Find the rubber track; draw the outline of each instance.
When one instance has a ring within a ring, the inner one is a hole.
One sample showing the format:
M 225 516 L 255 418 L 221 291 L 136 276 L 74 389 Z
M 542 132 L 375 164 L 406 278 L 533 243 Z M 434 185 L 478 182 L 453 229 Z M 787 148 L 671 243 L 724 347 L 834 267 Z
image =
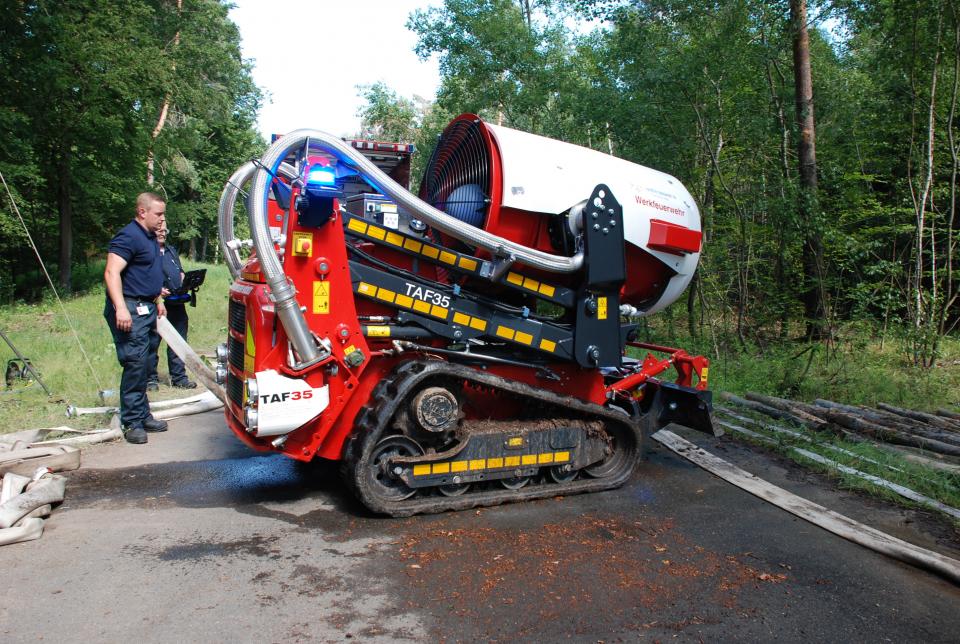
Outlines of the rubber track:
M 498 505 L 506 503 L 615 489 L 627 481 L 642 458 L 644 439 L 643 423 L 611 409 L 572 397 L 557 394 L 464 366 L 432 360 L 406 362 L 375 388 L 368 404 L 358 413 L 354 428 L 345 446 L 342 472 L 347 483 L 362 502 L 372 511 L 397 517 Z M 363 473 L 367 463 L 366 459 L 382 436 L 399 406 L 422 380 L 438 376 L 472 382 L 533 400 L 568 409 L 579 415 L 621 425 L 635 441 L 626 448 L 631 452 L 620 471 L 603 478 L 585 478 L 562 484 L 532 482 L 520 490 L 496 489 L 468 490 L 462 497 L 416 496 L 400 501 L 387 501 L 370 492 Z

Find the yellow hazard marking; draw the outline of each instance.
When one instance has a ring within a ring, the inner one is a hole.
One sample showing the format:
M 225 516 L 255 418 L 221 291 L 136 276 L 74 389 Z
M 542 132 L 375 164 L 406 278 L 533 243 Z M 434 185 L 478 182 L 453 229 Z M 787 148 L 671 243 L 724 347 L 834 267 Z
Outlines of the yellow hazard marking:
M 541 283 L 539 290 L 540 293 L 548 297 L 552 297 L 554 294 L 556 289 L 553 286 Z
M 366 232 L 367 228 L 367 223 L 355 218 L 350 220 L 347 227 L 351 230 L 355 231 L 362 234 Z
M 353 345 L 348 345 L 344 350 L 344 355 L 349 355 L 357 351 L 356 347 Z
M 391 333 L 390 327 L 385 325 L 371 325 L 367 327 L 367 331 L 366 335 L 369 337 L 389 337 Z
M 450 463 L 448 462 L 446 463 L 438 463 L 433 465 L 432 472 L 434 474 L 440 474 L 449 473 L 450 469 Z
M 469 468 L 471 471 L 480 470 L 484 469 L 486 465 L 486 459 L 474 459 L 469 461 Z
M 425 301 L 419 300 L 413 300 L 413 309 L 419 312 L 430 313 L 431 305 Z
M 413 302 L 413 298 L 402 294 L 398 294 L 395 300 L 395 303 L 406 308 L 411 308 Z
M 515 341 L 521 343 L 528 345 L 531 345 L 533 340 L 533 335 L 524 332 L 517 331 L 515 337 Z
M 485 331 L 487 325 L 487 321 L 477 318 L 472 318 L 470 322 L 470 327 L 476 329 L 481 331 Z
M 312 257 L 313 253 L 312 252 L 313 248 L 312 241 L 313 236 L 311 232 L 294 231 L 293 236 L 292 255 L 302 257 Z
M 554 352 L 556 348 L 556 342 L 549 340 L 545 339 L 541 339 L 539 347 L 542 350 L 550 352 Z
M 251 357 L 256 355 L 256 346 L 255 342 L 250 325 L 249 320 L 246 323 L 245 348 L 245 353 Z
M 487 459 L 487 467 L 490 469 L 494 469 L 503 467 L 503 458 L 499 457 L 495 458 L 491 458 Z
M 313 284 L 313 302 L 312 313 L 324 315 L 330 313 L 330 282 L 326 281 L 315 281 Z
M 376 294 L 377 287 L 368 283 L 362 282 L 358 285 L 358 292 L 364 295 L 373 296 Z
M 553 453 L 543 453 L 538 455 L 538 464 L 543 464 L 552 463 L 554 459 Z
M 396 293 L 390 290 L 380 287 L 377 291 L 376 298 L 389 302 L 393 302 L 395 298 Z
M 523 276 L 513 272 L 509 272 L 507 276 L 506 281 L 519 286 L 523 284 Z
M 520 456 L 509 456 L 504 458 L 504 467 L 515 467 L 520 465 Z
M 523 437 L 509 437 L 507 443 L 509 447 L 523 447 Z
M 424 245 L 420 242 L 409 238 L 404 241 L 403 247 L 416 253 L 420 253 L 423 246 Z
M 705 366 L 702 370 L 701 380 L 702 382 L 706 382 L 708 378 L 708 374 L 709 368 Z
M 367 234 L 371 237 L 379 240 L 383 240 L 387 232 L 382 228 L 372 225 L 368 226 Z
M 449 313 L 448 309 L 434 304 L 431 308 L 431 315 L 445 320 Z
M 530 279 L 532 278 L 525 277 L 523 281 L 523 287 L 534 291 L 538 291 L 540 283 L 536 280 Z
M 524 455 L 520 458 L 523 465 L 533 465 L 537 464 L 537 455 L 533 454 Z
M 496 330 L 496 335 L 504 338 L 512 340 L 514 338 L 515 332 L 514 330 L 501 325 Z
M 556 452 L 554 455 L 554 462 L 559 463 L 569 461 L 570 457 L 570 453 L 565 451 L 563 452 Z
M 445 251 L 440 251 L 439 258 L 441 262 L 453 265 L 456 261 L 457 258 L 455 254 Z
M 467 470 L 468 465 L 467 461 L 455 461 L 451 463 L 451 472 L 462 472 Z
M 402 246 L 404 238 L 400 235 L 389 231 L 386 235 L 386 241 L 391 244 L 398 246 Z
M 477 267 L 477 263 L 475 260 L 465 257 L 461 257 L 459 261 L 459 266 L 464 269 L 471 271 L 475 271 Z
M 431 466 L 428 464 L 418 464 L 414 465 L 413 472 L 414 476 L 427 475 L 431 474 Z
M 431 246 L 425 245 L 423 249 L 423 255 L 429 258 L 433 259 L 437 259 L 440 252 L 438 248 Z
M 597 300 L 598 309 L 597 314 L 598 320 L 606 320 L 607 318 L 608 308 L 607 303 L 608 297 L 598 297 Z
M 469 325 L 470 321 L 470 316 L 464 314 L 459 312 L 454 312 L 453 318 L 453 322 L 457 324 L 465 325 Z

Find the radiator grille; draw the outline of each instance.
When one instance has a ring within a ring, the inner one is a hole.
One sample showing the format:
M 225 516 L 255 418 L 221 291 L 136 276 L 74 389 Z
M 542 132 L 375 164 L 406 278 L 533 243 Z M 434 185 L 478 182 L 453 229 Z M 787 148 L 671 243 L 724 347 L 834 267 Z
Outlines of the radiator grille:
M 231 402 L 232 402 L 239 407 L 243 405 L 243 388 L 244 386 L 242 378 L 239 377 L 232 373 L 229 373 L 226 382 L 227 395 Z
M 244 371 L 244 342 L 236 339 L 231 336 L 228 339 L 228 355 L 230 365 L 239 371 Z
M 240 334 L 245 334 L 246 329 L 245 310 L 245 305 L 241 302 L 231 299 L 229 301 L 229 328 L 234 331 Z

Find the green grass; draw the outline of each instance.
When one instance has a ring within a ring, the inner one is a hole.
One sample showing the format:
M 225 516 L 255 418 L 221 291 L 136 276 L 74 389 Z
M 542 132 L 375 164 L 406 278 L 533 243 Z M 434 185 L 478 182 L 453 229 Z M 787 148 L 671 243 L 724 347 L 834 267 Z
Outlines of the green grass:
M 107 405 L 117 406 L 121 370 L 103 313 L 105 297 L 101 279 L 87 293 L 64 300 L 64 306 L 90 362 L 89 367 L 66 318 L 52 294 L 39 304 L 20 304 L 0 308 L 0 326 L 20 352 L 30 360 L 53 395 L 49 398 L 38 384 L 17 384 L 11 389 L 0 383 L 0 433 L 66 424 L 77 429 L 103 426 L 106 422 L 103 416 L 86 415 L 68 420 L 65 416 L 67 404 L 88 407 L 103 405 L 97 392 L 101 389 L 114 390 L 114 395 L 106 400 Z M 226 267 L 184 261 L 185 269 L 207 268 L 206 282 L 200 291 L 196 308 L 189 307 L 190 324 L 189 341 L 196 351 L 211 354 L 226 338 L 229 273 Z M 150 394 L 153 400 L 182 397 L 186 392 L 162 385 L 159 394 Z M 0 371 L 5 370 L 7 361 L 16 355 L 0 340 Z M 166 377 L 165 344 L 160 349 L 159 375 L 162 383 Z M 103 263 L 85 271 L 102 274 Z

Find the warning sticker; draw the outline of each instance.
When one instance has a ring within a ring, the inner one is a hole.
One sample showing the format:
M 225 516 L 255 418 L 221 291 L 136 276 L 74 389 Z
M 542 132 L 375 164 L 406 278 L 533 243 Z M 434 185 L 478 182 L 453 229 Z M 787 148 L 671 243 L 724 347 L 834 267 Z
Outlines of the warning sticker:
M 606 320 L 608 312 L 607 297 L 597 297 L 597 303 L 598 307 L 597 314 L 598 320 Z
M 327 281 L 315 281 L 313 285 L 313 304 L 312 313 L 322 315 L 329 314 L 330 310 L 330 283 Z

